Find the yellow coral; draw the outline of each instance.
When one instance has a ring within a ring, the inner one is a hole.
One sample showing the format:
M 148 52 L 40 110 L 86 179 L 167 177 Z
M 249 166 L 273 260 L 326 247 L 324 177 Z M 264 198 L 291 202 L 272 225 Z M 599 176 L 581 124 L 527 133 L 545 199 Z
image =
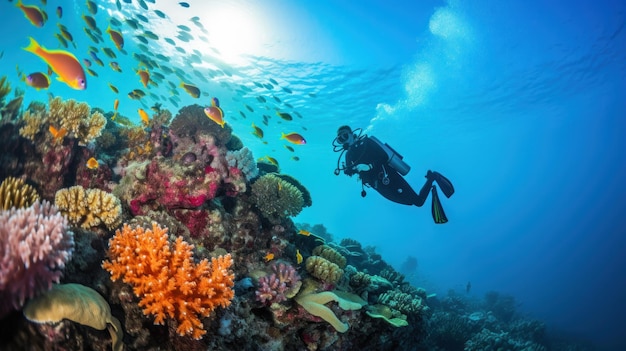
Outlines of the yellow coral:
M 24 124 L 19 130 L 19 134 L 23 137 L 32 141 L 34 141 L 35 135 L 42 130 L 42 126 L 45 121 L 44 114 L 40 112 L 32 114 L 30 110 L 22 113 L 22 119 Z
M 310 274 L 319 279 L 327 283 L 334 284 L 340 280 L 344 273 L 342 269 L 337 265 L 320 256 L 309 256 L 306 261 L 306 269 Z
M 40 197 L 33 187 L 25 183 L 23 179 L 8 177 L 0 185 L 0 209 L 4 210 L 8 210 L 13 207 L 20 208 L 25 208 L 31 206 Z
M 251 194 L 251 200 L 261 212 L 263 216 L 273 223 L 278 223 L 283 218 L 289 216 L 295 216 L 300 213 L 304 205 L 304 201 L 302 193 L 299 189 L 290 183 L 273 174 L 266 174 L 257 179 L 252 185 Z
M 88 229 L 103 224 L 109 229 L 113 229 L 119 225 L 121 220 L 121 204 L 119 199 L 114 195 L 103 191 L 99 189 L 89 189 L 85 190 L 82 186 L 74 186 L 69 188 L 61 189 L 55 194 L 55 204 L 63 214 L 67 217 L 69 222 L 73 225 Z
M 323 257 L 331 262 L 335 263 L 337 265 L 342 269 L 346 267 L 347 262 L 345 257 L 341 255 L 338 251 L 327 245 L 319 245 L 313 249 L 312 254 L 313 255 L 319 256 Z
M 92 141 L 100 135 L 106 124 L 106 118 L 99 112 L 95 112 L 90 115 L 90 108 L 88 104 L 77 102 L 71 99 L 63 101 L 59 97 L 49 100 L 49 122 L 54 126 L 59 128 L 65 128 L 68 132 L 70 136 L 78 139 L 80 144 L 86 144 Z
M 339 333 L 345 333 L 349 328 L 349 324 L 343 322 L 334 314 L 332 310 L 324 305 L 327 303 L 333 301 L 337 302 L 340 308 L 344 310 L 360 310 L 367 302 L 356 295 L 348 293 L 342 293 L 338 291 L 326 291 L 318 293 L 312 293 L 305 291 L 295 296 L 295 301 L 311 314 L 320 317 L 332 325 Z

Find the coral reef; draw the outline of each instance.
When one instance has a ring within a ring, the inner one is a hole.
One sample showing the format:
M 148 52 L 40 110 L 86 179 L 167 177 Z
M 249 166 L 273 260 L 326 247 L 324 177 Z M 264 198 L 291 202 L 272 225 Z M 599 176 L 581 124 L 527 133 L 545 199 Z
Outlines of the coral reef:
M 65 129 L 70 137 L 78 139 L 80 145 L 85 145 L 92 141 L 100 135 L 107 122 L 103 115 L 99 112 L 90 113 L 91 109 L 87 103 L 80 103 L 71 99 L 64 101 L 59 97 L 49 100 L 49 110 L 48 123 L 58 129 Z
M 252 153 L 247 147 L 244 147 L 235 151 L 228 151 L 226 155 L 226 160 L 228 163 L 229 167 L 236 167 L 242 172 L 246 179 L 250 180 L 256 177 L 259 173 L 254 157 Z
M 22 209 L 13 208 L 6 211 L 0 211 L 0 317 L 12 309 L 20 309 L 26 299 L 30 298 L 52 287 L 52 283 L 59 282 L 65 264 L 71 258 L 74 247 L 73 234 L 67 227 L 67 220 L 47 201 L 42 202 L 36 201 L 32 206 Z
M 262 215 L 272 223 L 280 223 L 281 219 L 287 216 L 295 216 L 300 213 L 304 205 L 304 201 L 301 190 L 274 174 L 267 174 L 258 178 L 251 186 L 251 200 L 260 211 Z
M 327 283 L 331 284 L 335 284 L 341 279 L 343 275 L 343 271 L 337 264 L 333 263 L 322 257 L 318 256 L 311 256 L 306 259 L 306 270 L 313 276 Z
M 192 246 L 178 237 L 173 245 L 168 241 L 167 230 L 154 223 L 151 230 L 139 227 L 134 229 L 127 225 L 117 232 L 110 242 L 109 259 L 103 263 L 103 268 L 110 272 L 112 281 L 120 279 L 133 286 L 133 291 L 140 299 L 139 306 L 144 308 L 144 313 L 155 315 L 155 324 L 163 324 L 167 318 L 174 319 L 178 322 L 177 332 L 181 335 L 190 335 L 197 340 L 206 333 L 200 318 L 209 316 L 217 306 L 227 307 L 233 298 L 234 275 L 229 271 L 233 261 L 229 255 L 221 256 L 210 261 L 204 259 L 197 263 L 193 261 Z
M 255 293 L 258 301 L 270 305 L 274 303 L 279 303 L 293 297 L 299 290 L 302 283 L 298 274 L 292 265 L 282 263 L 271 265 L 271 267 L 273 274 L 264 276 L 259 279 L 259 286 Z
M 318 293 L 300 293 L 295 297 L 295 301 L 311 314 L 320 317 L 324 320 L 329 323 L 340 333 L 345 333 L 349 328 L 349 324 L 345 323 L 338 319 L 331 309 L 325 306 L 325 304 L 332 301 L 337 302 L 340 308 L 344 310 L 359 310 L 367 303 L 355 295 L 344 293 L 339 296 L 340 292 L 325 291 Z
M 312 254 L 313 255 L 322 257 L 335 264 L 342 269 L 346 267 L 346 258 L 337 251 L 327 245 L 319 245 L 313 249 Z
M 86 229 L 93 228 L 103 224 L 109 229 L 114 229 L 121 223 L 121 204 L 119 199 L 114 195 L 103 191 L 99 189 L 85 189 L 81 186 L 77 185 L 66 189 L 62 189 L 57 192 L 55 196 L 55 204 L 59 209 L 68 219 L 71 224 Z
M 35 201 L 39 199 L 39 196 L 35 189 L 20 178 L 9 177 L 0 182 L 0 210 L 8 210 L 13 207 L 20 208 L 30 207 Z
M 116 318 L 112 316 L 109 304 L 103 297 L 94 290 L 88 287 L 78 284 L 61 284 L 59 285 L 54 285 L 51 290 L 29 301 L 24 308 L 24 316 L 32 322 L 41 323 L 57 323 L 66 319 L 100 330 L 107 329 L 111 335 L 113 351 L 123 351 L 122 341 L 123 335 L 120 322 Z

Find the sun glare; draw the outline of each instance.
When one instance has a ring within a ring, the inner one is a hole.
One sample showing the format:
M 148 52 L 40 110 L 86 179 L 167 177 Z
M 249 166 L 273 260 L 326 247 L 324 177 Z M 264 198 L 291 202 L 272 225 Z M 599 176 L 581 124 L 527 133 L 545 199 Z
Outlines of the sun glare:
M 211 8 L 210 12 L 202 16 L 202 21 L 209 33 L 209 39 L 212 46 L 219 50 L 224 60 L 229 63 L 238 63 L 245 60 L 241 56 L 245 54 L 258 55 L 262 55 L 263 51 L 264 37 L 265 28 L 261 18 L 253 12 L 253 8 L 224 3 L 219 7 L 215 7 Z

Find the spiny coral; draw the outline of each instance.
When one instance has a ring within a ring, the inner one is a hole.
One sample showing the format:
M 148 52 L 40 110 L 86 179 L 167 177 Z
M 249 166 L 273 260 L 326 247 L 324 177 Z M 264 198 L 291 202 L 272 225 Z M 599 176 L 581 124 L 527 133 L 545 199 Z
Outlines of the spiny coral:
M 310 274 L 319 279 L 327 283 L 332 284 L 336 283 L 340 280 L 343 275 L 343 270 L 337 265 L 320 256 L 309 256 L 306 261 L 306 269 Z
M 0 211 L 0 317 L 12 309 L 19 309 L 27 298 L 35 296 L 41 292 L 51 288 L 53 282 L 58 282 L 66 262 L 70 259 L 74 246 L 73 233 L 67 230 L 67 220 L 47 200 L 42 203 L 38 201 L 31 206 L 23 209 L 13 209 L 6 211 Z
M 109 229 L 113 229 L 120 224 L 121 216 L 121 204 L 119 199 L 114 195 L 98 189 L 85 189 L 81 186 L 74 186 L 69 188 L 61 189 L 55 194 L 55 204 L 63 214 L 67 216 L 71 224 L 87 229 L 103 224 Z
M 287 298 L 291 298 L 299 291 L 301 284 L 300 277 L 293 266 L 283 263 L 282 263 L 272 265 L 273 274 L 264 276 L 259 279 L 259 287 L 255 293 L 258 301 L 269 304 L 284 302 Z
M 121 278 L 125 283 L 132 285 L 133 291 L 140 299 L 139 306 L 144 308 L 144 313 L 155 315 L 155 324 L 164 324 L 166 318 L 175 319 L 178 323 L 177 332 L 181 335 L 190 335 L 197 340 L 206 333 L 200 318 L 209 316 L 217 306 L 228 307 L 234 296 L 234 274 L 229 270 L 233 262 L 230 254 L 216 258 L 212 258 L 211 262 L 205 259 L 195 264 L 192 251 L 193 246 L 183 241 L 182 237 L 178 237 L 173 245 L 168 241 L 167 228 L 162 228 L 154 222 L 151 230 L 138 227 L 134 229 L 125 224 L 109 242 L 109 259 L 101 266 L 111 273 L 111 279 L 115 281 Z
M 393 309 L 397 310 L 404 314 L 408 314 L 417 313 L 425 307 L 422 303 L 422 299 L 419 297 L 415 297 L 409 294 L 396 290 L 390 290 L 380 295 L 378 299 L 378 303 L 386 305 Z
M 302 193 L 293 185 L 285 181 L 279 177 L 273 174 L 266 174 L 257 179 L 252 185 L 251 194 L 251 200 L 261 212 L 263 216 L 273 223 L 278 223 L 283 218 L 287 216 L 296 216 L 302 210 L 304 203 Z
M 87 144 L 99 136 L 107 123 L 105 117 L 99 112 L 95 112 L 90 115 L 90 108 L 88 104 L 84 103 L 80 103 L 71 99 L 64 101 L 59 97 L 49 100 L 49 115 L 48 120 L 50 124 L 59 129 L 65 128 L 71 137 L 77 138 L 81 144 Z
M 67 319 L 100 330 L 108 329 L 112 339 L 112 347 L 113 351 L 119 351 L 123 350 L 122 338 L 123 334 L 119 320 L 112 316 L 109 304 L 99 293 L 88 287 L 78 284 L 60 284 L 54 286 L 51 290 L 27 303 L 24 309 L 24 316 L 29 320 L 38 323 L 57 323 Z
M 346 267 L 346 258 L 337 251 L 331 247 L 327 245 L 319 245 L 313 249 L 312 254 L 313 255 L 322 257 L 336 264 L 340 268 L 342 269 Z
M 248 180 L 252 179 L 258 175 L 258 169 L 254 157 L 252 153 L 246 146 L 240 149 L 235 151 L 228 151 L 226 154 L 226 160 L 230 167 L 237 167 L 244 175 Z
M 7 177 L 0 185 L 0 210 L 7 210 L 13 207 L 20 208 L 30 207 L 39 197 L 35 189 L 31 186 L 25 183 L 23 179 L 11 177 Z

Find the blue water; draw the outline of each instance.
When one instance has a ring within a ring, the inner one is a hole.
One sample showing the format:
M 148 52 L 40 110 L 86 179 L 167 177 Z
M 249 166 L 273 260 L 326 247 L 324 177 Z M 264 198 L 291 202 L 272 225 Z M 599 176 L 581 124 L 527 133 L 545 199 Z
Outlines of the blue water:
M 161 39 L 147 45 L 149 52 L 169 56 L 169 66 L 187 69 L 191 82 L 221 100 L 228 122 L 257 157 L 269 155 L 278 159 L 282 172 L 295 176 L 310 190 L 314 203 L 293 220 L 297 222 L 323 223 L 336 238 L 351 237 L 376 248 L 386 260 L 398 267 L 410 256 L 418 258 L 416 284 L 443 295 L 451 288 L 463 292 L 468 281 L 472 284 L 471 296 L 480 297 L 490 289 L 513 295 L 523 311 L 546 322 L 552 329 L 568 332 L 608 350 L 626 349 L 624 298 L 626 294 L 626 224 L 623 219 L 626 207 L 626 58 L 625 3 L 621 1 L 443 1 L 317 1 L 295 2 L 275 1 L 191 1 L 188 10 L 173 2 L 157 1 L 147 12 L 134 1 L 117 12 L 114 2 L 102 3 L 95 18 L 104 32 L 109 15 L 119 19 L 141 13 L 150 19 L 144 26 L 162 37 L 175 38 L 178 24 L 188 25 L 196 39 L 179 45 L 190 54 L 194 48 L 202 54 L 202 63 L 194 63 Z M 93 67 L 100 77 L 88 77 L 88 90 L 76 91 L 55 80 L 48 90 L 35 91 L 17 79 L 16 64 L 25 74 L 46 69 L 41 60 L 23 50 L 31 35 L 48 48 L 58 48 L 56 22 L 62 22 L 73 34 L 78 48 L 68 48 L 80 59 L 88 57 L 87 47 L 94 44 L 83 34 L 85 2 L 48 1 L 49 20 L 43 28 L 33 27 L 9 1 L 0 3 L 1 44 L 0 75 L 8 75 L 15 86 L 26 89 L 26 100 L 47 100 L 48 94 L 85 101 L 108 111 L 119 97 L 121 113 L 138 121 L 137 108 L 150 106 L 157 100 L 133 101 L 124 95 L 140 85 L 131 53 L 141 51 L 130 27 L 123 26 L 128 55 L 117 58 L 124 73 L 113 72 L 101 52 L 105 67 Z M 390 203 L 371 189 L 363 199 L 357 179 L 334 175 L 338 154 L 333 153 L 331 143 L 339 124 L 361 127 L 398 150 L 412 169 L 406 178 L 416 189 L 422 186 L 427 169 L 438 170 L 453 181 L 457 193 L 442 203 L 450 221 L 444 225 L 433 224 L 428 201 L 422 209 Z M 295 162 L 279 138 L 281 132 L 300 131 L 309 142 L 294 152 L 301 159 Z M 280 121 L 274 114 L 274 106 L 303 116 L 291 122 Z M 197 39 L 202 32 L 187 19 L 195 15 L 209 29 L 208 43 Z M 208 104 L 208 96 L 196 100 L 180 89 L 180 107 L 193 103 Z M 252 121 L 265 129 L 267 145 L 250 134 Z M 148 90 L 167 99 L 171 94 L 165 82 Z M 204 82 L 191 72 L 191 67 L 206 75 L 209 69 L 219 73 Z M 260 104 L 256 97 L 277 98 L 272 104 Z M 271 89 L 254 85 L 268 83 L 270 78 L 279 84 Z M 170 17 L 161 21 L 152 10 L 160 9 Z M 53 9 L 62 4 L 64 16 L 58 20 Z M 268 126 L 262 125 L 262 114 L 273 116 Z M 121 94 L 113 94 L 107 83 L 117 85 Z M 160 102 L 175 113 L 177 109 L 167 100 Z M 105 32 L 105 45 L 114 48 Z M 181 79 L 168 75 L 177 86 Z

